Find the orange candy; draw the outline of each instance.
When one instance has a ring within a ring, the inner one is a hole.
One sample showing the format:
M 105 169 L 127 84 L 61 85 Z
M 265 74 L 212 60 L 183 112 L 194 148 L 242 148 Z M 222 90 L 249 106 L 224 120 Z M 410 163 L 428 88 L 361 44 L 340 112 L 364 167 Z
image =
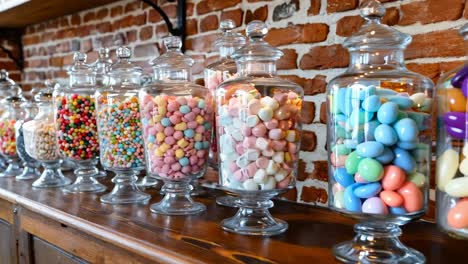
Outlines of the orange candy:
M 419 189 L 413 182 L 407 181 L 396 191 L 404 198 L 403 207 L 410 213 L 411 213 L 419 211 L 423 209 L 423 195 L 421 191 Z
M 462 92 L 461 89 L 451 88 L 446 90 L 447 101 L 449 102 L 450 111 L 455 112 L 464 112 L 468 110 L 467 107 L 467 101 Z
M 396 192 L 392 191 L 381 191 L 379 195 L 385 204 L 391 207 L 398 207 L 402 205 L 404 201 L 402 196 Z
M 400 167 L 392 165 L 389 165 L 384 167 L 384 175 L 382 179 L 382 185 L 383 189 L 389 191 L 393 191 L 399 188 L 404 182 L 406 178 L 406 174 L 405 173 Z
M 451 227 L 459 229 L 466 228 L 468 228 L 468 199 L 465 198 L 457 202 L 457 203 L 454 207 L 449 210 L 447 217 L 448 223 Z

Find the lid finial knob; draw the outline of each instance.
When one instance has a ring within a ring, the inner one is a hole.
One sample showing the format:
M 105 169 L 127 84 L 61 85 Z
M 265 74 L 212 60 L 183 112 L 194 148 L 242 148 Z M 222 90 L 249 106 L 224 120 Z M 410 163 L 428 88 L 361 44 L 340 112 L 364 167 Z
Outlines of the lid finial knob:
M 246 28 L 246 35 L 250 38 L 264 38 L 267 34 L 268 32 L 268 28 L 265 23 L 261 21 L 256 20 L 249 23 Z
M 227 20 L 223 20 L 220 22 L 219 29 L 223 32 L 225 32 L 233 30 L 236 26 L 235 22 L 231 19 L 225 19 Z
M 86 61 L 87 55 L 85 53 L 79 52 L 75 52 L 73 56 L 73 59 L 75 63 L 77 62 L 84 63 Z
M 125 46 L 120 46 L 122 47 L 117 48 L 116 53 L 118 58 L 121 59 L 128 59 L 130 58 L 132 53 L 130 48 Z
M 386 12 L 386 10 L 384 6 L 377 0 L 365 0 L 362 4 L 360 10 L 361 15 L 364 19 L 368 20 L 375 19 L 379 19 L 383 18 Z
M 163 39 L 164 46 L 165 46 L 167 50 L 180 50 L 182 46 L 182 42 L 180 38 L 181 37 L 174 36 L 170 36 Z

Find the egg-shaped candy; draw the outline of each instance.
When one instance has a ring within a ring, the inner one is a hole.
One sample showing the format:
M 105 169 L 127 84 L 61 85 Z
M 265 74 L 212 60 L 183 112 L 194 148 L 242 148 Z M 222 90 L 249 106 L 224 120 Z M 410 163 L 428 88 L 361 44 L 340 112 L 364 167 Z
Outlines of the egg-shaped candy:
M 384 147 L 382 143 L 375 141 L 369 141 L 361 143 L 357 146 L 356 151 L 358 155 L 362 157 L 373 158 L 378 156 L 382 154 L 384 150 Z
M 447 221 L 449 225 L 453 228 L 460 229 L 468 228 L 468 199 L 464 199 L 459 201 L 458 201 L 454 207 L 450 209 L 447 215 Z
M 398 136 L 395 130 L 390 125 L 384 124 L 380 124 L 382 125 L 377 126 L 374 132 L 374 136 L 375 140 L 387 146 L 393 146 L 398 140 Z
M 377 118 L 381 123 L 386 124 L 390 124 L 396 121 L 398 116 L 398 106 L 396 103 L 392 102 L 387 102 L 383 104 L 382 104 L 377 113 Z
M 383 215 L 388 214 L 388 209 L 383 201 L 378 197 L 371 197 L 364 201 L 362 205 L 362 211 L 363 213 L 372 214 L 379 214 Z
M 394 151 L 395 157 L 393 161 L 393 164 L 401 168 L 407 173 L 411 173 L 415 170 L 416 166 L 416 163 L 414 159 L 411 154 L 407 151 L 403 149 L 399 148 L 396 148 L 392 151 Z
M 416 122 L 410 118 L 403 118 L 395 123 L 393 126 L 394 130 L 395 130 L 400 141 L 408 142 L 417 140 L 419 131 Z
M 380 180 L 383 176 L 383 168 L 381 164 L 377 161 L 374 159 L 370 158 L 366 158 L 362 160 L 361 160 L 358 167 L 358 172 L 362 177 L 364 179 L 369 182 L 375 182 Z

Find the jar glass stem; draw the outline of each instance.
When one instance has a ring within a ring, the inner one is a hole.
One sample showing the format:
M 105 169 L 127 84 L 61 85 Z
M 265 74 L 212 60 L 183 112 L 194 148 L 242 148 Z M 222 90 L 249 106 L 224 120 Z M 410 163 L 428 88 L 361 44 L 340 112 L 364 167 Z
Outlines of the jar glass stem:
M 16 180 L 29 180 L 40 176 L 41 173 L 40 172 L 38 169 L 38 164 L 35 164 L 38 162 L 33 162 L 35 163 L 25 163 L 25 166 L 21 175 L 16 176 Z
M 136 172 L 132 170 L 115 170 L 116 176 L 111 180 L 115 185 L 112 191 L 108 194 L 104 195 L 100 198 L 101 202 L 105 203 L 114 204 L 125 204 L 142 203 L 146 203 L 150 200 L 151 196 L 139 190 L 135 183 L 136 183 L 137 179 Z
M 61 170 L 61 166 L 62 162 L 60 161 L 53 161 L 49 162 L 42 162 L 42 166 L 45 168 L 39 179 L 36 180 L 32 185 L 33 187 L 38 188 L 49 188 L 60 187 L 69 185 L 72 181 L 64 176 Z
M 77 177 L 74 183 L 62 189 L 66 192 L 78 193 L 79 192 L 102 192 L 106 190 L 106 187 L 98 182 L 95 178 L 95 176 L 98 172 L 98 169 L 96 168 L 97 160 L 89 160 L 85 161 L 75 161 L 78 167 L 74 172 Z
M 6 158 L 8 164 L 9 164 L 6 170 L 2 173 L 0 173 L 0 177 L 12 177 L 20 175 L 22 172 L 21 164 L 19 158 L 17 157 L 15 158 Z
M 165 194 L 164 198 L 159 202 L 152 205 L 150 209 L 154 213 L 170 215 L 187 215 L 196 214 L 206 210 L 206 206 L 200 203 L 196 202 L 191 198 L 190 193 L 193 189 L 189 181 L 174 181 L 164 180 L 165 184 L 162 188 L 162 190 Z

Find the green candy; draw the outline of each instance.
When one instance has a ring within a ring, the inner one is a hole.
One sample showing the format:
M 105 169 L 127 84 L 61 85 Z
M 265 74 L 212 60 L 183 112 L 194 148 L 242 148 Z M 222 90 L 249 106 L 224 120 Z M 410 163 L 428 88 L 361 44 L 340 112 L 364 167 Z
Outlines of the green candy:
M 418 188 L 422 188 L 425 184 L 426 180 L 426 178 L 424 174 L 417 172 L 416 172 L 409 174 L 408 179 L 408 180 L 414 183 Z
M 376 182 L 383 178 L 383 167 L 378 161 L 371 158 L 366 158 L 362 160 L 361 160 L 358 167 L 358 172 L 361 176 L 364 179 L 369 182 Z
M 358 155 L 356 151 L 354 151 L 350 153 L 346 159 L 345 164 L 345 168 L 348 174 L 354 174 L 358 171 L 358 167 L 360 163 L 363 158 Z
M 341 209 L 345 208 L 344 201 L 344 191 L 337 191 L 334 195 L 334 207 Z
M 339 144 L 341 145 L 337 145 L 333 148 L 333 152 L 338 154 L 339 155 L 347 155 L 352 151 L 343 144 Z

